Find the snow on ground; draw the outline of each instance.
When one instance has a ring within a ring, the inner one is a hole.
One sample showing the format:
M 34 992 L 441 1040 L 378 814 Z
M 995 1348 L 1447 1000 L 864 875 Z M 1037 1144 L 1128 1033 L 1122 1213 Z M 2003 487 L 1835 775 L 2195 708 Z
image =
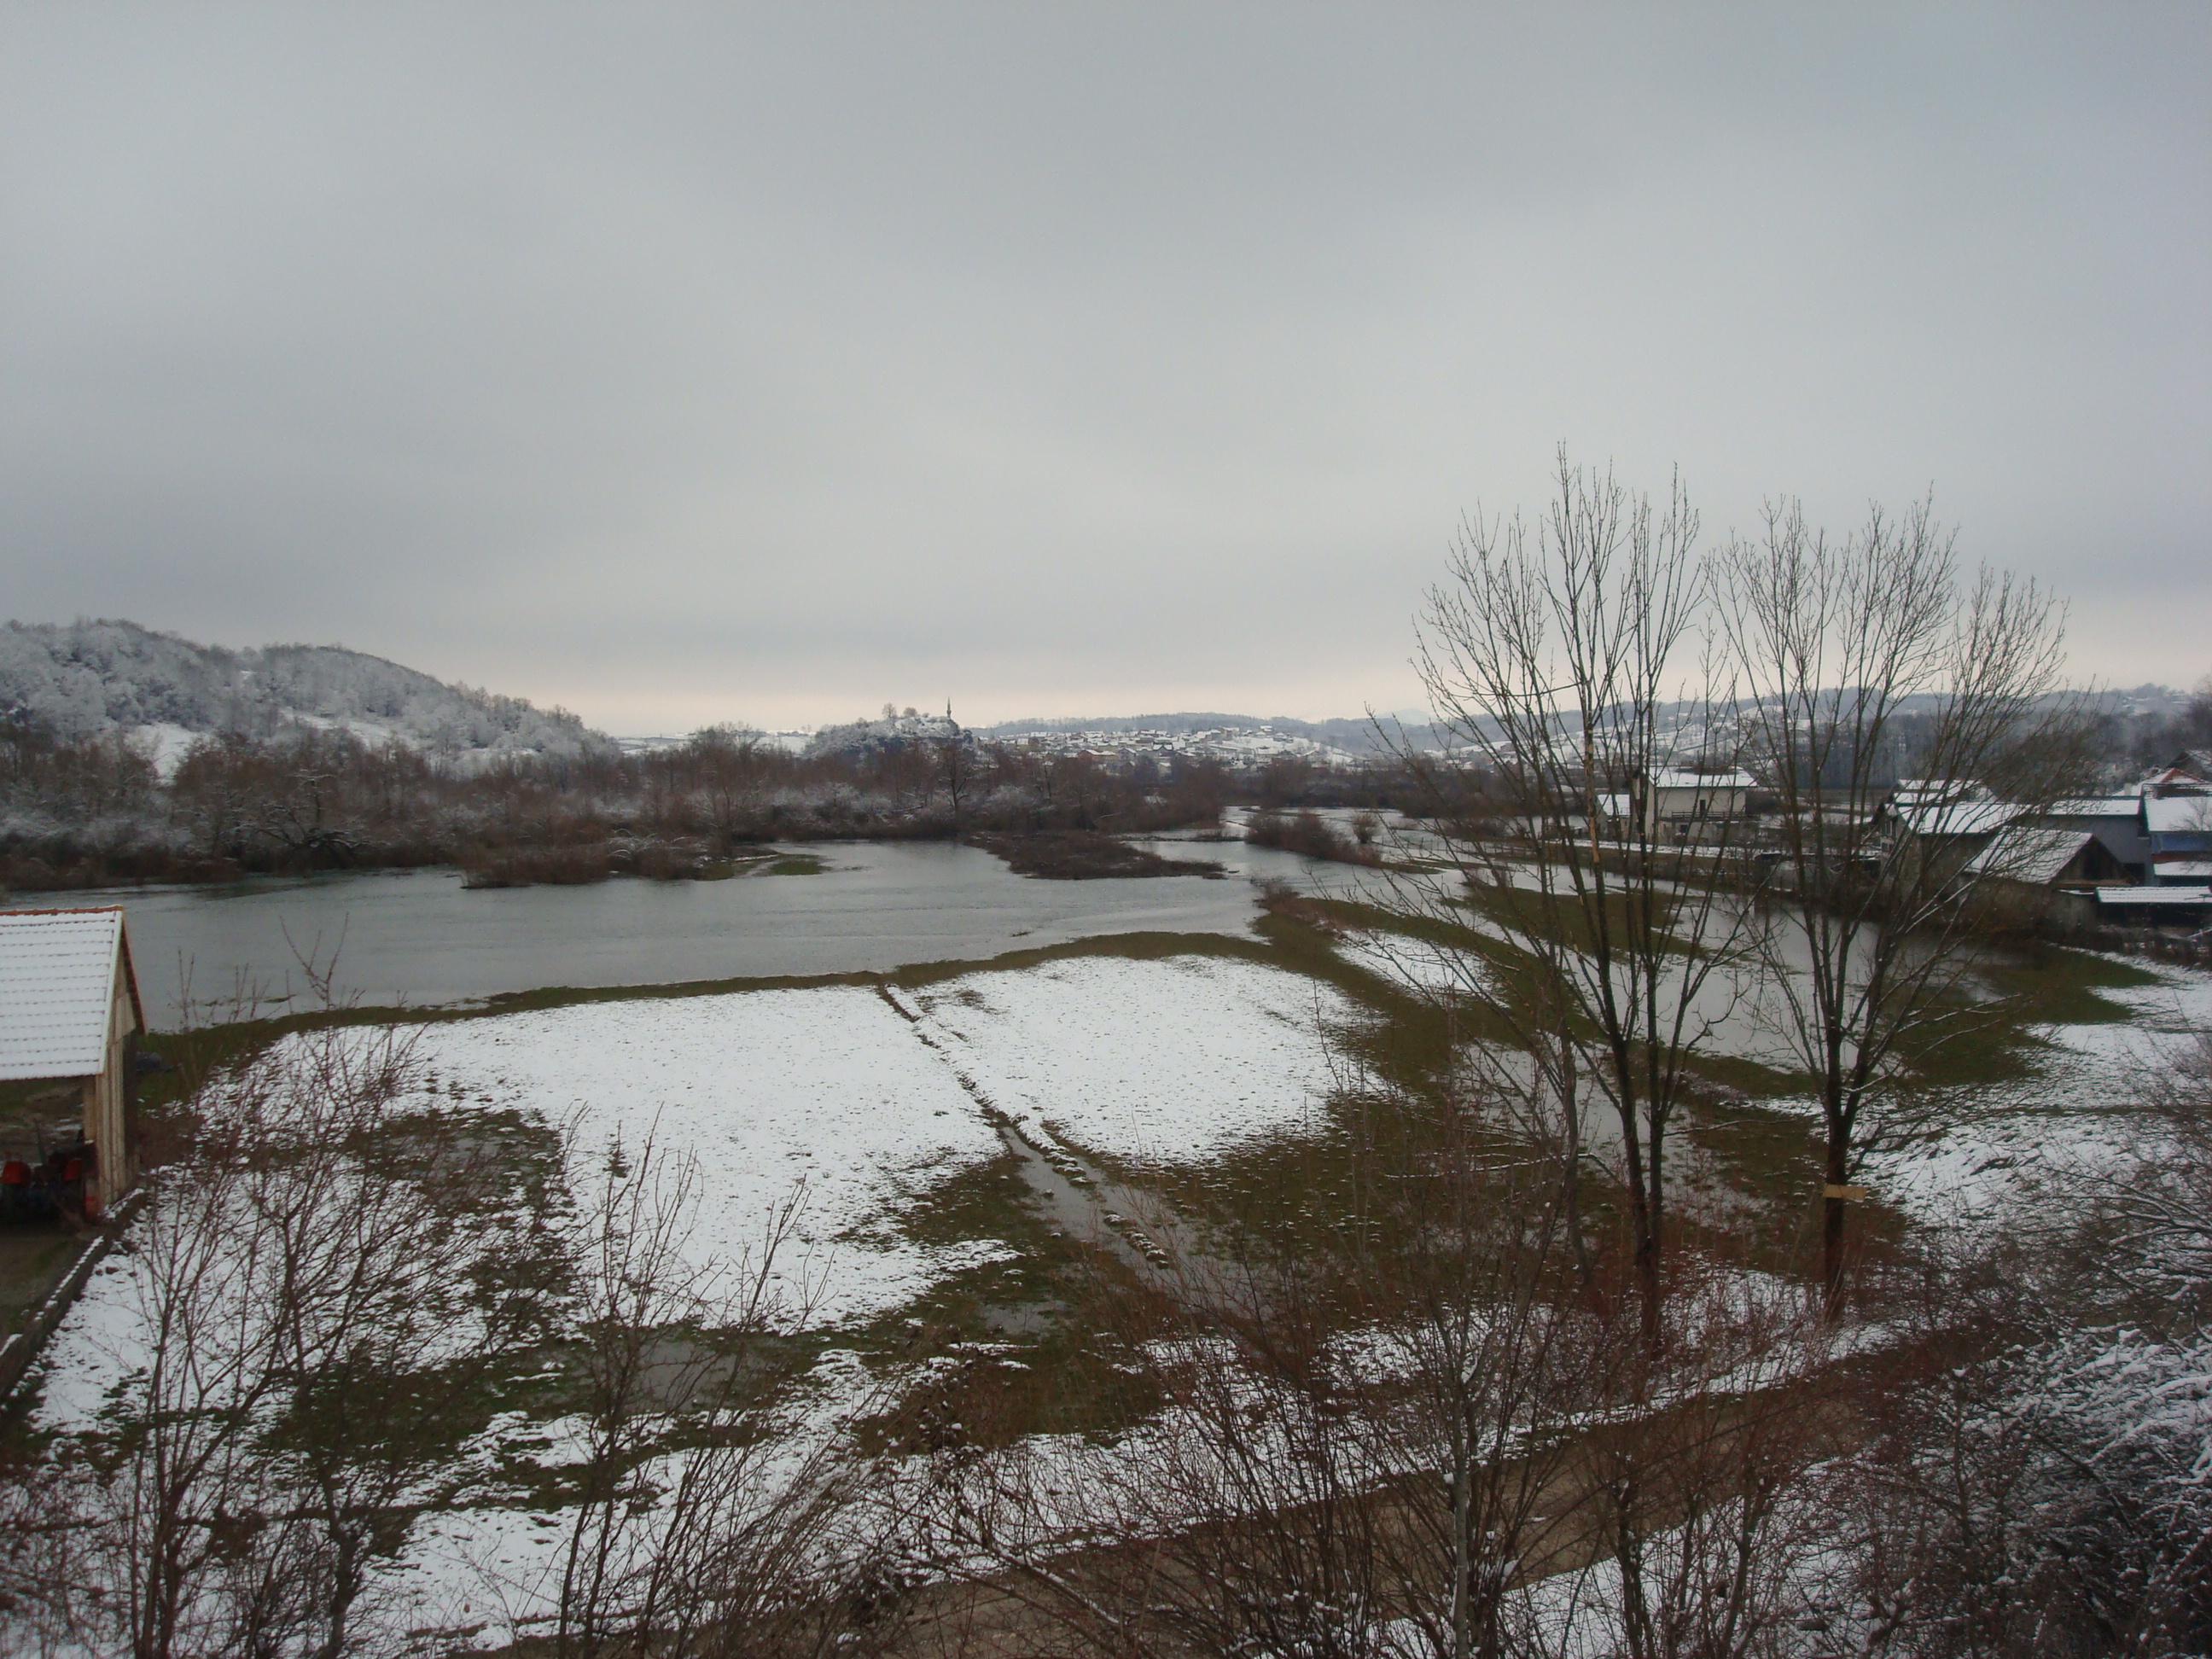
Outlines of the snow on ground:
M 185 756 L 203 734 L 172 722 L 156 722 L 131 726 L 125 734 L 134 747 L 149 758 L 160 779 L 166 783 L 173 778 Z
M 928 1248 L 898 1237 L 890 1224 L 899 1206 L 944 1176 L 996 1155 L 1001 1145 L 948 1069 L 878 995 L 855 988 L 831 988 L 676 1000 L 617 1001 L 422 1026 L 416 1051 L 436 1084 L 426 1103 L 453 1113 L 509 1107 L 574 1132 L 572 1185 L 585 1196 L 611 1144 L 635 1156 L 650 1136 L 664 1153 L 696 1157 L 700 1184 L 685 1255 L 700 1267 L 733 1264 L 757 1252 L 773 1211 L 804 1188 L 794 1243 L 777 1261 L 777 1289 L 821 1327 L 850 1323 L 902 1305 L 945 1274 L 1006 1255 L 1008 1247 L 988 1238 Z M 110 1382 L 144 1360 L 148 1292 L 122 1253 L 96 1270 L 46 1349 L 42 1413 L 50 1427 L 84 1425 L 98 1413 Z M 222 1277 L 219 1249 L 208 1271 Z
M 2049 1158 L 2071 1160 L 2093 1154 L 2104 1141 L 2098 1120 L 2087 1117 L 1998 1113 L 1878 1150 L 1866 1160 L 1863 1177 L 1878 1200 L 1929 1224 L 1973 1224 L 1992 1219 L 2021 1197 L 2035 1182 Z
M 2130 959 L 2129 964 L 2154 973 L 2159 982 L 2151 986 L 2100 991 L 2100 995 L 2128 1009 L 2127 1019 L 2112 1023 L 2046 1028 L 2039 1034 L 2060 1048 L 2090 1063 L 2074 1070 L 2074 1075 L 2089 1087 L 2153 1065 L 2196 1033 L 2212 1030 L 2212 973 L 2147 963 Z M 2110 1104 L 2109 1101 L 2087 1097 L 2077 1104 Z
M 526 1502 L 428 1509 L 416 1518 L 403 1553 L 375 1564 L 376 1592 L 390 1604 L 383 1624 L 455 1633 L 459 1649 L 501 1651 L 545 1630 L 558 1616 L 567 1555 L 583 1511 L 578 1505 L 536 1506 Z M 884 1402 L 886 1389 L 849 1350 L 832 1349 L 821 1355 L 801 1392 L 773 1419 L 773 1446 L 763 1456 L 724 1452 L 702 1478 L 721 1492 L 739 1483 L 757 1496 L 745 1512 L 761 1518 L 803 1485 L 806 1463 Z M 513 1437 L 532 1450 L 531 1461 L 550 1469 L 582 1460 L 585 1431 L 575 1419 L 542 1423 L 514 1413 L 496 1422 L 464 1451 L 464 1460 L 477 1468 L 495 1466 L 502 1440 Z M 666 1504 L 629 1512 L 611 1557 L 617 1571 L 636 1568 L 657 1552 L 674 1513 Z M 638 1490 L 672 1492 L 702 1454 L 690 1445 L 654 1454 L 635 1473 Z M 842 1540 L 834 1528 L 806 1547 L 832 1550 Z
M 1957 1090 L 1950 1103 L 1960 1121 L 1879 1152 L 1868 1162 L 1867 1180 L 1881 1200 L 1933 1224 L 1990 1218 L 2054 1170 L 2095 1165 L 2114 1156 L 2130 1133 L 2126 1110 L 2177 1046 L 2212 1028 L 2212 974 L 2153 967 L 2158 984 L 2100 993 L 2130 1011 L 2124 1021 L 2042 1027 L 2034 1034 L 2048 1046 L 2034 1076 L 2021 1085 Z
M 1146 962 L 1104 957 L 1054 963 L 1023 972 L 976 974 L 910 995 L 925 1028 L 957 1067 L 1001 1110 L 1035 1117 L 1073 1142 L 1121 1158 L 1168 1164 L 1195 1163 L 1252 1138 L 1319 1122 L 1333 1079 L 1323 1029 L 1349 1020 L 1352 1006 L 1339 993 L 1292 973 L 1247 962 L 1194 956 Z
M 732 1261 L 759 1243 L 769 1214 L 804 1183 L 805 1204 L 797 1231 L 805 1252 L 780 1268 L 787 1292 L 817 1291 L 816 1323 L 842 1324 L 902 1305 L 943 1274 L 1006 1254 L 993 1240 L 932 1249 L 892 1236 L 885 1222 L 900 1204 L 941 1178 L 996 1155 L 1001 1145 L 951 1073 L 879 995 L 860 988 L 839 987 L 592 1004 L 424 1026 L 416 1052 L 444 1090 L 538 1115 L 555 1126 L 573 1124 L 577 1159 L 597 1159 L 612 1142 L 635 1153 L 650 1138 L 663 1150 L 697 1157 L 702 1196 L 687 1254 L 700 1263 Z M 589 1171 L 577 1170 L 571 1182 L 588 1190 Z
M 1453 996 L 1495 996 L 1495 978 L 1483 960 L 1470 951 L 1454 951 L 1430 942 L 1402 935 L 1371 932 L 1350 934 L 1337 944 L 1338 952 L 1355 965 L 1398 988 L 1432 1000 Z
M 897 1237 L 889 1223 L 900 1204 L 950 1173 L 994 1157 L 1001 1145 L 942 1059 L 877 994 L 845 987 L 684 999 L 623 1000 L 420 1027 L 416 1054 L 431 1083 L 422 1103 L 454 1115 L 510 1108 L 574 1130 L 572 1182 L 586 1194 L 611 1143 L 637 1154 L 647 1140 L 698 1159 L 699 1201 L 685 1254 L 703 1267 L 757 1249 L 769 1213 L 804 1183 L 799 1254 L 780 1273 L 788 1294 L 810 1296 L 815 1324 L 848 1323 L 902 1304 L 945 1273 L 1008 1254 L 993 1239 L 929 1249 Z M 379 1565 L 380 1590 L 398 1623 L 477 1628 L 476 1640 L 501 1646 L 554 1606 L 574 1510 L 530 1507 L 526 1489 L 509 1490 L 514 1436 L 525 1462 L 553 1470 L 575 1459 L 574 1425 L 507 1414 L 462 1449 L 454 1473 L 474 1472 L 471 1500 L 422 1516 L 399 1559 Z M 149 1307 L 137 1253 L 118 1252 L 95 1273 L 47 1348 L 38 1413 L 43 1430 L 82 1432 L 98 1420 L 112 1387 L 148 1359 Z M 770 1464 L 787 1468 L 864 1403 L 868 1389 L 851 1354 L 825 1354 Z M 205 1283 L 247 1282 L 223 1267 L 225 1239 L 212 1234 Z M 219 1331 L 241 1322 L 242 1308 L 210 1318 Z
M 804 1188 L 795 1250 L 780 1259 L 778 1276 L 787 1298 L 810 1300 L 815 1324 L 846 1325 L 903 1305 L 945 1274 L 1006 1255 L 1006 1246 L 987 1238 L 931 1248 L 897 1235 L 896 1212 L 939 1180 L 997 1155 L 1001 1145 L 959 1080 L 963 1071 L 1002 1109 L 1041 1116 L 1081 1143 L 1124 1157 L 1186 1162 L 1316 1116 L 1332 1079 L 1319 1021 L 1347 1018 L 1350 1004 L 1294 974 L 1245 963 L 1194 957 L 1144 963 L 1108 957 L 971 976 L 913 997 L 934 1051 L 889 1003 L 872 991 L 841 987 L 613 1001 L 428 1024 L 416 1030 L 415 1054 L 431 1082 L 424 1103 L 453 1114 L 509 1108 L 572 1133 L 572 1185 L 587 1194 L 610 1146 L 696 1157 L 701 1184 L 686 1255 L 702 1267 L 735 1261 L 758 1247 L 773 1210 Z M 54 1423 L 88 1419 L 144 1320 L 139 1289 L 119 1257 L 96 1273 L 49 1348 L 46 1401 Z
M 131 1259 L 112 1252 L 92 1273 L 35 1362 L 41 1375 L 34 1420 L 43 1431 L 82 1431 L 96 1423 L 114 1382 L 145 1364 L 152 1350 L 143 1285 L 132 1273 Z

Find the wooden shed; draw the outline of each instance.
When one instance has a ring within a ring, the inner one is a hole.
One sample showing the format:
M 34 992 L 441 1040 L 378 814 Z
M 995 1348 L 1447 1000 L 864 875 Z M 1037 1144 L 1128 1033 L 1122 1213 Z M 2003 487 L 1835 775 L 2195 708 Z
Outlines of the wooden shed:
M 0 911 L 0 1083 L 46 1081 L 75 1085 L 81 1097 L 83 1133 L 95 1154 L 85 1183 L 88 1206 L 111 1206 L 136 1183 L 137 1170 L 131 1068 L 131 1039 L 144 1024 L 123 909 L 117 908 Z

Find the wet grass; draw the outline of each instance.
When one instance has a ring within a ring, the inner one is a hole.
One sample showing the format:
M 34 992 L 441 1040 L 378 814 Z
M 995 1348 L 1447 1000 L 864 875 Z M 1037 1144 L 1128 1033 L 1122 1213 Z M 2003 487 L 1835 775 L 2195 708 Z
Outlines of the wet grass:
M 89 1242 L 88 1237 L 59 1222 L 26 1221 L 9 1223 L 0 1232 L 0 1337 L 20 1330 L 30 1313 L 61 1283 Z
M 1285 1255 L 1342 1246 L 1381 1162 L 1405 1164 L 1433 1142 L 1435 1115 L 1451 1084 L 1456 1053 L 1468 1040 L 1506 1041 L 1510 1029 L 1493 1010 L 1477 1003 L 1427 998 L 1349 961 L 1335 947 L 1345 931 L 1381 929 L 1478 951 L 1489 961 L 1502 948 L 1468 929 L 1431 921 L 1390 928 L 1400 919 L 1352 902 L 1279 896 L 1256 924 L 1257 939 L 1125 937 L 1114 950 L 1089 951 L 1143 959 L 1187 953 L 1232 957 L 1296 974 L 1341 993 L 1352 1013 L 1326 1033 L 1338 1079 L 1312 1121 L 1188 1164 L 1143 1163 L 1114 1156 L 1055 1127 L 1054 1134 L 1114 1179 L 1151 1195 L 1198 1231 L 1209 1251 L 1224 1259 Z
M 1097 832 L 1069 830 L 1016 835 L 976 832 L 964 837 L 968 843 L 995 854 L 1018 875 L 1053 879 L 1193 877 L 1219 879 L 1225 874 L 1220 864 L 1205 860 L 1170 859 L 1115 836 Z
M 2033 1029 L 2041 1025 L 2107 1024 L 2128 1020 L 2132 1012 L 2106 992 L 2153 988 L 2161 982 L 2156 975 L 2126 962 L 2061 946 L 2037 945 L 2018 953 L 1976 963 L 1972 975 L 1987 994 L 1985 1000 L 1954 994 L 1899 1042 L 1897 1050 L 1918 1082 L 1935 1088 L 2020 1081 L 2033 1075 L 2041 1053 Z
M 1099 1340 L 1100 1332 L 1149 1328 L 1158 1319 L 1157 1302 L 1114 1252 L 1054 1225 L 1023 1173 L 1022 1160 L 1010 1152 L 934 1182 L 901 1209 L 896 1230 L 918 1244 L 945 1246 L 990 1238 L 1007 1245 L 1012 1254 L 945 1275 L 904 1308 L 885 1313 L 849 1337 L 876 1365 L 927 1358 L 934 1363 L 919 1390 L 873 1427 L 878 1436 L 897 1437 L 945 1411 L 957 1409 L 969 1439 L 999 1445 L 1036 1433 L 1106 1433 L 1135 1424 L 1157 1407 L 1157 1400 L 1132 1387 L 1130 1370 L 1115 1362 L 1116 1345 Z
M 785 853 L 777 856 L 756 872 L 764 876 L 807 876 L 823 873 L 828 867 L 826 860 L 819 855 L 809 853 Z
M 1585 903 L 1570 890 L 1548 893 L 1513 885 L 1484 884 L 1468 884 L 1464 895 L 1455 901 L 1516 934 L 1558 939 L 1581 951 L 1592 950 L 1595 936 Z M 1690 955 L 1691 946 L 1671 931 L 1677 902 L 1662 895 L 1654 896 L 1656 914 L 1645 916 L 1638 900 L 1615 883 L 1608 882 L 1601 909 L 1607 937 L 1614 941 L 1639 940 L 1649 932 L 1656 935 L 1658 946 L 1668 954 Z
M 1352 1120 L 1434 1108 L 1450 1080 L 1455 1054 L 1469 1041 L 1517 1045 L 1517 1020 L 1489 1003 L 1422 996 L 1347 959 L 1334 946 L 1346 932 L 1378 932 L 1470 953 L 1510 1000 L 1525 995 L 1532 964 L 1515 946 L 1441 917 L 1408 915 L 1350 900 L 1279 896 L 1267 905 L 1251 937 L 1145 932 L 904 967 L 892 972 L 737 978 L 658 986 L 548 988 L 494 997 L 477 1008 L 415 1011 L 360 1008 L 295 1014 L 151 1040 L 149 1046 L 178 1061 L 177 1072 L 146 1081 L 154 1109 L 212 1066 L 245 1058 L 287 1032 L 324 1024 L 471 1018 L 583 1004 L 831 986 L 923 988 L 977 973 L 1019 971 L 1052 962 L 1097 957 L 1147 962 L 1193 955 L 1242 960 L 1291 971 L 1341 992 L 1359 1014 L 1330 1035 L 1346 1082 L 1314 1130 L 1263 1142 L 1183 1175 L 1109 1164 L 1117 1173 L 1244 1226 L 1326 1212 L 1349 1189 Z M 2028 1076 L 2035 1060 L 2033 1025 L 2125 1019 L 2129 1011 L 2101 993 L 2157 984 L 2156 975 L 2112 959 L 2053 946 L 1983 972 L 1999 996 L 1931 1025 L 1905 1053 L 1920 1081 L 1937 1085 Z M 1727 1160 L 1747 1185 L 1765 1186 L 1802 1161 L 1788 1129 L 1753 1132 L 1747 1102 L 1804 1096 L 1811 1080 L 1738 1056 L 1707 1050 L 1692 1060 L 1717 1148 L 1736 1145 Z

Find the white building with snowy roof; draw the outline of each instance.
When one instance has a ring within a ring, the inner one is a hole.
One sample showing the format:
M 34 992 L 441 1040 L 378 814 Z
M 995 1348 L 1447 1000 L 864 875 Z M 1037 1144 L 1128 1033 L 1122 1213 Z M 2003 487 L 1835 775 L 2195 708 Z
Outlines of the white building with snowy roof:
M 83 1133 L 94 1154 L 85 1182 L 88 1198 L 110 1206 L 136 1182 L 137 1160 L 130 1073 L 130 1042 L 144 1024 L 123 910 L 120 906 L 94 908 L 0 911 L 0 1085 L 46 1083 L 67 1085 L 82 1103 Z
M 1633 779 L 1631 788 L 1640 794 L 1646 832 L 1653 840 L 1686 842 L 1717 839 L 1745 817 L 1749 793 L 1756 786 L 1752 775 L 1734 767 L 1707 770 L 1671 767 L 1656 769 L 1648 777 Z

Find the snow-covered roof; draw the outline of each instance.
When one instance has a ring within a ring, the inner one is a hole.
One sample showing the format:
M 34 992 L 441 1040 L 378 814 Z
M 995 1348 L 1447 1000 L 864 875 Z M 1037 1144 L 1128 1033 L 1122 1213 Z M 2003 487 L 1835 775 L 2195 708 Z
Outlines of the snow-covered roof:
M 2051 803 L 2044 815 L 2050 817 L 2134 817 L 2138 812 L 2142 799 L 2141 791 L 2124 793 L 2061 799 Z
M 1959 801 L 1990 799 L 1990 791 L 1977 781 L 1963 779 L 1907 779 L 1899 781 L 1892 793 L 1893 798 L 1899 806 L 1929 804 L 1947 799 Z
M 2013 825 L 2002 830 L 1966 866 L 1968 874 L 1996 876 L 2039 885 L 2051 881 L 2094 836 L 2081 830 Z
M 2179 878 L 2185 881 L 2212 882 L 2212 860 L 2169 860 L 2157 862 L 2154 866 L 2154 873 L 2163 878 Z
M 120 907 L 98 908 L 0 912 L 0 1080 L 80 1077 L 99 1073 L 104 1066 L 118 957 L 127 961 L 128 948 Z
M 2146 787 L 2156 787 L 2193 785 L 2203 786 L 2211 781 L 2188 766 L 2177 764 L 2155 769 L 2146 775 L 2142 782 Z
M 2020 809 L 2012 804 L 1990 800 L 1956 799 L 1947 802 L 1932 802 L 1900 805 L 1900 817 L 1913 833 L 1923 836 L 1967 836 L 1995 833 L 2019 814 Z
M 2212 887 L 2160 886 L 2141 886 L 2123 888 L 2106 887 L 2094 890 L 2100 905 L 2124 907 L 2149 906 L 2191 907 L 2212 906 Z
M 2212 795 L 2176 795 L 2165 797 L 2147 797 L 2142 803 L 2147 827 L 2152 833 L 2212 832 Z
M 1702 773 L 1685 769 L 1666 769 L 1654 773 L 1653 782 L 1656 787 L 1671 789 L 1747 789 L 1754 787 L 1754 780 L 1741 769 L 1721 773 Z

